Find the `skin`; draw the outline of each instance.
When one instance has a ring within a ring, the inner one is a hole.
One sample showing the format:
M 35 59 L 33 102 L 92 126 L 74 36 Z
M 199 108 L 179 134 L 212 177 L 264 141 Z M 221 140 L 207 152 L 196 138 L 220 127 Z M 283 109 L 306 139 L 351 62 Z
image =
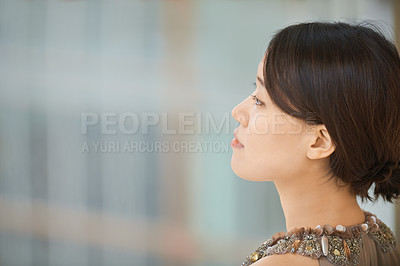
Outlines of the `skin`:
M 340 224 L 344 226 L 350 226 L 363 223 L 365 219 L 363 211 L 357 203 L 356 195 L 352 194 L 348 185 L 341 189 L 333 180 L 328 182 L 329 156 L 336 149 L 324 125 L 311 125 L 282 112 L 271 100 L 263 83 L 263 62 L 266 54 L 258 65 L 257 76 L 261 78 L 261 82 L 257 79 L 257 87 L 252 95 L 256 95 L 259 101 L 255 101 L 251 95 L 239 104 L 232 111 L 232 116 L 240 123 L 237 129 L 236 136 L 244 148 L 233 147 L 231 166 L 234 172 L 241 178 L 253 181 L 273 181 L 279 194 L 286 221 L 286 232 L 296 227 L 313 227 L 326 224 L 333 226 Z M 300 255 L 290 254 L 267 256 L 253 265 L 276 265 L 277 261 L 296 263 L 295 265 L 311 264 L 318 261 Z M 259 106 L 255 103 L 264 103 Z

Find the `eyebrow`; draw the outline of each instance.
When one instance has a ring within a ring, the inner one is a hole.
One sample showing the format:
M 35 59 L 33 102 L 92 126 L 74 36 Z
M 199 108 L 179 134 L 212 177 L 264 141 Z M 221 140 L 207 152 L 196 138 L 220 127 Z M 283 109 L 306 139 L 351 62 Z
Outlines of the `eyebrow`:
M 265 86 L 265 85 L 261 77 L 257 76 L 257 79 L 264 88 Z

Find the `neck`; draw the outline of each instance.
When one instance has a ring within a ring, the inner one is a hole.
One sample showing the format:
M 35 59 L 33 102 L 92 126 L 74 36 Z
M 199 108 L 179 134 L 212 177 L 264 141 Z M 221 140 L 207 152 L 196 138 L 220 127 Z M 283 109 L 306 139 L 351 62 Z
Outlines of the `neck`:
M 322 183 L 327 180 L 308 175 L 303 177 L 296 176 L 296 179 L 291 179 L 286 182 L 279 180 L 274 182 L 279 194 L 286 221 L 286 230 L 288 231 L 296 227 L 310 227 L 314 228 L 318 225 L 323 225 L 327 224 L 335 227 L 336 225 L 351 226 L 357 224 L 363 223 L 365 219 L 364 213 L 358 204 L 355 195 L 351 193 L 348 187 L 340 188 L 332 181 Z M 302 182 L 296 181 L 301 180 Z

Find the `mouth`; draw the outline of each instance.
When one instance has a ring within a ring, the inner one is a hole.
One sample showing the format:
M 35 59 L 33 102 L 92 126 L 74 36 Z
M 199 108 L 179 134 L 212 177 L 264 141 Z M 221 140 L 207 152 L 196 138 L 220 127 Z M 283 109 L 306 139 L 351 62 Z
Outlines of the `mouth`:
M 237 148 L 244 148 L 244 145 L 241 143 L 240 142 L 238 139 L 237 134 L 237 127 L 234 131 L 234 137 L 231 142 L 231 146 Z

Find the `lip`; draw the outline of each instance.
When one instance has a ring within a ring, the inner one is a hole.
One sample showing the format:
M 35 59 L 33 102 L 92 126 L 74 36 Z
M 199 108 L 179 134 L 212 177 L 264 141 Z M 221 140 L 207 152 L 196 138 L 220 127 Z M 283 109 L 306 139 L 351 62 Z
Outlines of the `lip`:
M 238 140 L 237 133 L 237 127 L 234 131 L 234 137 L 231 142 L 231 146 L 233 147 L 240 148 L 244 148 L 244 145 Z

